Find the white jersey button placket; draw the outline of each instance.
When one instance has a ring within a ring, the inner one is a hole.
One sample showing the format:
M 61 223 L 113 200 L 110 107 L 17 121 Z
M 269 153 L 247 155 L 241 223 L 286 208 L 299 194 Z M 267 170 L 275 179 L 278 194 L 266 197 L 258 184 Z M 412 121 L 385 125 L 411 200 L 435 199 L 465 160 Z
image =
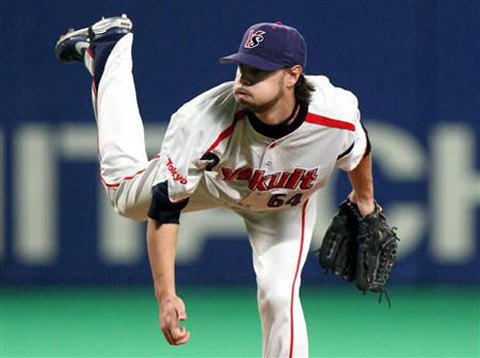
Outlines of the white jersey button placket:
M 267 167 L 271 167 L 272 164 L 271 157 L 269 154 L 269 150 L 276 146 L 276 141 L 272 141 L 274 142 L 269 143 L 266 148 L 260 162 L 260 167 L 264 167 L 265 166 Z

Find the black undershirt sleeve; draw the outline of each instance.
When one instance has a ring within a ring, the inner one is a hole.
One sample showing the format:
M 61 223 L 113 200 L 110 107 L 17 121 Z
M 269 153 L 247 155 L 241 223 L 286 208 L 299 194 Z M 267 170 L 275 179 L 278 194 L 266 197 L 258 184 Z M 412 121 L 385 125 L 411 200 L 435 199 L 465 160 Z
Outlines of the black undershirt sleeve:
M 170 201 L 168 193 L 168 185 L 167 181 L 155 185 L 152 189 L 152 198 L 150 207 L 147 215 L 152 219 L 156 220 L 160 224 L 168 224 L 166 223 L 178 224 L 181 211 L 188 203 L 189 199 L 188 198 L 178 202 L 174 203 Z

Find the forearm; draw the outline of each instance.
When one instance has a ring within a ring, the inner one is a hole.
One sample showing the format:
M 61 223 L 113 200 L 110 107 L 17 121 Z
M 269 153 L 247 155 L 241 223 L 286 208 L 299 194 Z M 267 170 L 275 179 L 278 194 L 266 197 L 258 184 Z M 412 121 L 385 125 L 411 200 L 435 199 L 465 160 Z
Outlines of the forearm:
M 154 284 L 156 297 L 159 309 L 159 319 L 160 327 L 168 343 L 174 345 L 179 345 L 187 343 L 190 337 L 190 333 L 183 327 L 178 326 L 180 321 L 185 321 L 187 317 L 185 305 L 181 299 L 176 296 L 175 281 L 175 267 L 176 245 L 178 237 L 178 224 L 167 223 L 165 224 L 160 224 L 154 219 L 148 218 L 147 225 L 147 243 L 148 253 Z
M 150 265 L 154 282 L 155 296 L 158 302 L 164 298 L 176 296 L 175 283 L 175 265 L 176 247 L 178 235 L 178 224 L 165 224 L 161 225 L 149 217 L 147 224 L 147 246 Z
M 348 175 L 353 189 L 350 195 L 350 200 L 358 205 L 363 215 L 365 215 L 373 211 L 374 205 L 374 192 L 373 185 L 372 166 L 371 155 L 369 154 L 362 159 L 355 169 L 349 172 Z

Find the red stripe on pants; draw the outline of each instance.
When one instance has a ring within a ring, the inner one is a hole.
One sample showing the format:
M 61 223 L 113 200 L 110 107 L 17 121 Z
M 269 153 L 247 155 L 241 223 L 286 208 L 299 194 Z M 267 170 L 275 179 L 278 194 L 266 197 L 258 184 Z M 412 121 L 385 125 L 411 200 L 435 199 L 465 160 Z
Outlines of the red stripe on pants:
M 291 295 L 290 312 L 290 343 L 289 358 L 293 358 L 294 331 L 294 317 L 293 313 L 294 301 L 295 286 L 299 271 L 300 271 L 300 267 L 303 249 L 304 240 L 305 222 L 306 209 L 308 202 L 308 198 L 304 204 L 302 209 L 301 230 L 300 248 L 298 256 L 296 268 L 294 278 L 292 285 Z

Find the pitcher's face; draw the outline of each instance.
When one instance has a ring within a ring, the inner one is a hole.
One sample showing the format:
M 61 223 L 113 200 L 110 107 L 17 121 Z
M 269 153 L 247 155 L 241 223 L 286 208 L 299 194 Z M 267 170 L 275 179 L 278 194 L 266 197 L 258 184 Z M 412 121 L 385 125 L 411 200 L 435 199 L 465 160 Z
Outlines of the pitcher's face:
M 281 69 L 273 71 L 264 71 L 245 65 L 238 65 L 234 86 L 234 91 L 235 99 L 245 107 L 248 111 L 257 112 L 267 110 L 274 106 L 284 95 L 286 90 L 288 73 L 285 69 Z

